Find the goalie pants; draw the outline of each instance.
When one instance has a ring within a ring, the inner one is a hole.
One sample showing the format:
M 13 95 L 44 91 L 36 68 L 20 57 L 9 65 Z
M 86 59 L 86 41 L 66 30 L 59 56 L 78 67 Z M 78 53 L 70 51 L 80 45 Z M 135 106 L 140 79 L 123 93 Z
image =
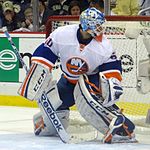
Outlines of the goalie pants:
M 65 79 L 63 75 L 62 75 L 60 79 L 57 84 L 59 94 L 60 98 L 61 99 L 63 103 L 62 104 L 57 110 L 69 110 L 69 107 L 73 106 L 75 103 L 73 92 L 74 92 L 75 84 L 70 83 L 66 78 Z M 126 117 L 125 118 L 125 124 L 128 128 L 128 130 L 131 134 L 132 133 L 135 127 L 133 123 Z M 91 75 L 89 76 L 90 82 L 94 83 L 97 87 L 99 84 L 99 74 L 94 74 L 96 75 Z M 120 128 L 117 132 L 118 135 L 126 136 L 126 133 L 123 127 L 120 127 Z M 113 106 L 117 111 L 119 108 L 118 106 L 114 104 Z

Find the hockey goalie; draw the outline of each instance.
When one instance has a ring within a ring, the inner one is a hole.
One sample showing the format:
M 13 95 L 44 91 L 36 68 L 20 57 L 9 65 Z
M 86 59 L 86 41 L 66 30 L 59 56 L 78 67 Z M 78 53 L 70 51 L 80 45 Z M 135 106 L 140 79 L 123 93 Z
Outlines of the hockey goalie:
M 48 102 L 45 101 L 43 106 L 39 102 L 39 106 L 41 111 L 33 117 L 35 135 L 42 136 L 46 135 L 53 136 L 57 135 L 56 128 L 49 122 L 45 112 L 49 112 L 50 110 L 43 111 L 43 107 L 47 108 L 49 103 L 55 110 L 59 118 L 65 129 L 67 129 L 69 124 L 69 110 L 71 106 L 76 105 L 79 112 L 85 120 L 99 132 L 101 132 L 104 136 L 102 140 L 103 143 L 126 142 L 136 142 L 134 131 L 135 127 L 133 123 L 124 115 L 116 104 L 123 92 L 121 85 L 122 76 L 121 75 L 122 70 L 121 65 L 121 61 L 117 59 L 115 52 L 113 49 L 111 44 L 103 33 L 104 31 L 105 16 L 100 11 L 94 8 L 88 8 L 80 14 L 80 25 L 69 25 L 62 27 L 60 27 L 51 33 L 44 43 L 40 44 L 34 52 L 32 58 L 32 64 L 26 77 L 19 90 L 19 94 L 30 100 L 38 100 L 42 97 L 44 101 L 48 97 Z M 55 77 L 52 76 L 53 66 L 59 58 L 61 62 L 60 66 L 62 71 L 62 75 L 58 81 L 54 81 Z M 59 129 L 61 129 L 55 118 L 52 118 Z

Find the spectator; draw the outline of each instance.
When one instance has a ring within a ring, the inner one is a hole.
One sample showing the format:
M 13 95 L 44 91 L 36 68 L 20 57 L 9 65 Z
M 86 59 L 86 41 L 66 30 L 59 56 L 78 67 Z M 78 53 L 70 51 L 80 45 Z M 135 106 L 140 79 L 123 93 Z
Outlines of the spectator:
M 20 20 L 20 18 L 18 18 L 16 13 L 14 9 L 13 3 L 10 1 L 5 1 L 2 5 L 3 16 L 2 17 L 2 27 L 7 26 L 8 31 L 12 31 L 19 28 L 20 26 L 20 22 L 17 20 Z
M 20 6 L 23 11 L 28 7 L 30 6 L 31 2 L 31 0 L 10 0 L 14 3 L 13 4 L 21 5 Z
M 49 9 L 45 4 L 45 0 L 39 0 L 39 21 L 40 31 L 45 31 L 45 25 L 48 19 L 48 17 L 53 15 L 54 13 L 54 11 Z
M 140 10 L 145 9 L 150 7 L 150 0 L 140 0 L 140 7 L 142 9 Z M 150 9 L 142 13 L 142 15 L 150 15 Z
M 10 0 L 14 2 L 12 3 L 21 4 L 26 4 L 31 3 L 31 0 Z
M 70 2 L 72 0 L 49 0 L 48 3 L 48 8 L 54 11 L 54 15 L 68 15 L 68 11 Z
M 116 6 L 116 0 L 111 0 L 110 2 L 110 6 L 111 8 L 115 8 Z
M 89 0 L 89 7 L 94 7 L 104 13 L 104 0 Z M 113 15 L 112 10 L 111 13 L 110 11 L 111 15 Z
M 2 26 L 2 17 L 0 15 L 0 29 Z
M 4 1 L 5 0 L 0 0 L 0 16 L 1 18 L 3 13 L 2 9 L 2 5 Z
M 90 7 L 94 7 L 104 13 L 104 1 L 102 0 L 89 0 L 89 5 Z
M 25 19 L 22 23 L 22 28 L 23 26 L 22 32 L 25 28 L 26 30 L 24 31 L 33 31 L 33 11 L 32 7 L 30 7 L 26 8 L 26 10 L 24 12 Z
M 112 12 L 116 15 L 127 15 L 125 16 L 137 15 L 139 11 L 139 4 L 138 0 L 116 0 L 116 7 L 112 9 Z
M 0 29 L 2 26 L 2 6 L 3 0 L 0 0 Z
M 21 9 L 20 8 L 20 12 L 17 14 L 22 20 L 23 22 L 24 18 L 24 12 L 26 8 L 30 7 L 31 3 L 31 0 L 10 0 L 13 1 L 14 6 L 15 5 L 19 5 Z
M 68 13 L 69 11 L 69 15 L 80 15 L 81 11 L 81 8 L 79 2 L 75 0 L 74 0 L 70 2 L 69 8 Z
M 83 11 L 89 7 L 89 1 L 91 0 L 77 0 L 79 3 L 81 7 L 82 12 Z

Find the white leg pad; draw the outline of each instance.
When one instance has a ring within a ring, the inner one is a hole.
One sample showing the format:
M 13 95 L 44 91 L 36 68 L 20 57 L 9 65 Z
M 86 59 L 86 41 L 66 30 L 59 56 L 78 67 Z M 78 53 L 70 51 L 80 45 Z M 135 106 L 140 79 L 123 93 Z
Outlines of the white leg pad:
M 110 122 L 111 122 L 113 118 L 115 118 L 117 117 L 113 114 L 107 109 L 102 106 L 98 101 L 94 100 L 88 91 L 85 85 L 83 78 L 83 76 L 81 76 L 78 83 L 77 84 L 74 91 L 74 96 L 76 105 L 79 112 L 85 120 L 99 131 L 103 134 L 104 134 L 108 131 Z
M 52 80 L 49 85 L 46 91 L 47 96 L 51 104 L 55 110 L 62 104 L 62 101 L 60 99 L 57 86 L 56 83 L 58 82 L 56 80 Z
M 49 120 L 45 114 L 44 116 L 42 112 L 40 112 L 36 114 L 33 117 L 34 131 L 35 135 L 44 136 L 56 136 L 57 134 L 57 133 L 51 122 Z M 69 110 L 59 110 L 61 111 L 57 111 L 57 114 L 59 118 L 65 129 L 67 129 L 69 124 Z
M 34 131 L 36 135 L 56 135 L 57 133 L 51 122 L 47 116 L 43 107 L 41 103 L 38 103 L 39 107 L 41 111 L 41 112 L 35 115 L 34 115 L 33 119 L 34 125 Z M 62 103 L 62 101 L 60 99 L 57 87 L 56 82 L 57 81 L 53 80 L 49 83 L 49 86 L 45 90 L 46 96 L 43 94 L 41 95 L 43 103 L 43 105 L 47 106 L 47 103 L 49 103 L 53 106 L 54 110 L 58 110 L 57 109 Z M 68 127 L 69 114 L 69 110 L 61 110 L 56 112 L 59 118 L 65 129 Z M 57 126 L 57 123 L 59 123 L 55 120 L 55 116 L 52 112 L 50 115 L 52 119 L 54 124 L 56 124 L 59 131 L 59 124 Z M 51 111 L 49 110 L 47 108 L 47 111 Z M 48 99 L 46 98 L 47 95 Z M 47 99 L 47 101 L 45 100 Z
M 51 83 L 52 79 L 52 74 L 49 69 L 50 68 L 47 68 L 40 64 L 32 63 L 32 64 L 28 73 L 24 80 L 19 89 L 18 94 L 30 100 L 37 100 L 45 90 L 50 83 Z

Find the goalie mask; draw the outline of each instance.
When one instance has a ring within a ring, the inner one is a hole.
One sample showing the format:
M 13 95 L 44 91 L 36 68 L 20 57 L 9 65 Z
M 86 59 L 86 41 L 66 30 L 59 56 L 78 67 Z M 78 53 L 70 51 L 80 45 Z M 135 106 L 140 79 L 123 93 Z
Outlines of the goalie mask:
M 95 8 L 93 7 L 91 8 L 89 8 L 82 12 L 80 16 L 80 23 L 83 31 L 87 31 L 90 35 L 91 34 L 92 37 L 96 37 L 102 34 L 104 29 L 103 24 L 105 21 L 104 14 Z

